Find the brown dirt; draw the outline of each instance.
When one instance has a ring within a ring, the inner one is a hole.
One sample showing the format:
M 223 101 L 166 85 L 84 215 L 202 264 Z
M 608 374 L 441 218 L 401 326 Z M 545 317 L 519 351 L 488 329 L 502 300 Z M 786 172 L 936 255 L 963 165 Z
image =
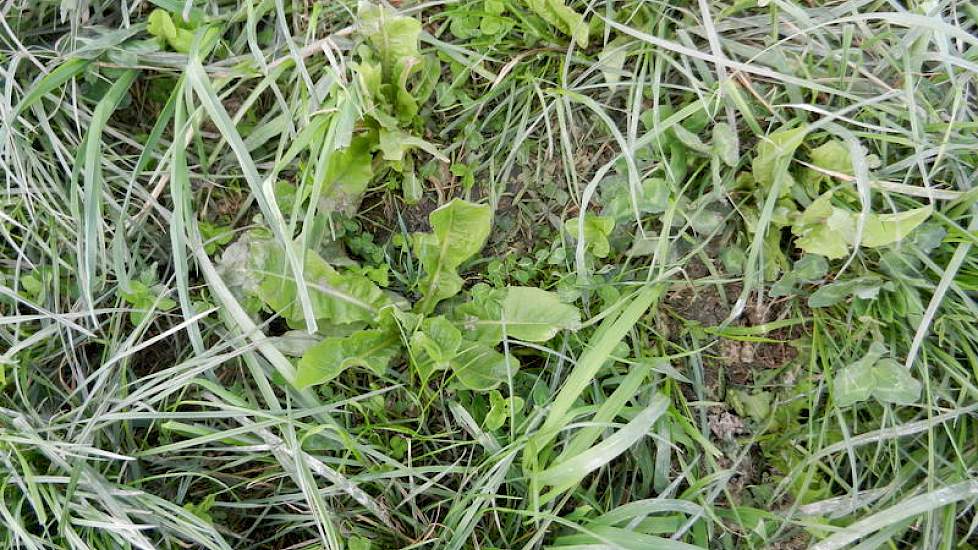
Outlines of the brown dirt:
M 722 398 L 720 388 L 728 384 L 747 385 L 753 382 L 755 371 L 781 368 L 797 357 L 798 352 L 791 342 L 802 335 L 804 328 L 798 325 L 787 328 L 774 330 L 763 336 L 776 342 L 749 342 L 720 337 L 711 354 L 704 355 L 704 381 L 713 398 Z M 696 286 L 689 284 L 680 284 L 665 296 L 664 305 L 671 315 L 665 321 L 665 329 L 672 338 L 684 332 L 686 323 L 695 322 L 704 327 L 717 327 L 729 316 L 733 303 L 742 291 L 739 284 L 725 285 L 723 297 L 715 285 Z M 747 327 L 761 325 L 781 318 L 785 311 L 784 303 L 765 300 L 764 306 L 757 306 L 754 299 L 743 314 L 732 326 Z M 692 263 L 687 275 L 701 275 Z

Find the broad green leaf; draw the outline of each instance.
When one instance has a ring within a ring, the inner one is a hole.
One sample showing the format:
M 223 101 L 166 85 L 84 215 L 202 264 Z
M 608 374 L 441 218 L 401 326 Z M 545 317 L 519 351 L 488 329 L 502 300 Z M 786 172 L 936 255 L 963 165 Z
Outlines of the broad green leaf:
M 441 315 L 434 318 L 426 319 L 422 322 L 419 330 L 412 335 L 411 346 L 416 361 L 416 365 L 423 381 L 427 381 L 433 371 L 448 369 L 451 362 L 456 356 L 462 343 L 462 335 L 458 328 Z
M 483 344 L 471 342 L 464 342 L 461 351 L 451 364 L 452 369 L 461 385 L 468 389 L 476 391 L 486 391 L 496 388 L 502 383 L 508 381 L 520 367 L 519 361 L 513 356 L 507 356 L 490 347 Z
M 647 178 L 642 181 L 634 198 L 636 203 L 633 209 L 633 198 L 626 178 L 615 178 L 602 192 L 603 213 L 617 220 L 629 219 L 634 218 L 636 209 L 640 215 L 660 213 L 665 211 L 669 205 L 671 189 L 667 181 L 660 178 Z
M 505 424 L 506 420 L 516 415 L 523 409 L 525 402 L 523 398 L 516 396 L 512 396 L 508 398 L 504 398 L 498 390 L 493 390 L 490 394 L 490 401 L 491 407 L 485 418 L 485 426 L 488 430 L 493 431 L 497 430 Z
M 489 205 L 479 205 L 459 199 L 455 199 L 431 213 L 429 217 L 432 228 L 432 233 L 417 233 L 413 235 L 413 250 L 426 274 L 419 281 L 422 298 L 417 305 L 417 311 L 424 313 L 432 312 L 439 301 L 455 295 L 461 290 L 463 281 L 456 273 L 461 264 L 480 251 L 489 235 L 491 223 L 491 211 Z
M 573 38 L 580 48 L 587 48 L 589 29 L 582 16 L 564 4 L 564 0 L 523 0 L 530 10 L 563 33 Z
M 715 153 L 727 166 L 734 167 L 738 164 L 739 156 L 738 138 L 732 127 L 728 123 L 720 122 L 713 127 L 712 134 L 712 146 Z
M 828 271 L 828 263 L 822 256 L 811 254 L 807 254 L 794 263 L 792 270 L 796 275 L 799 281 L 810 282 L 819 280 L 825 277 Z
M 787 194 L 792 181 L 791 176 L 787 173 L 789 162 L 809 131 L 806 125 L 795 128 L 778 130 L 760 141 L 757 147 L 757 152 L 752 164 L 753 177 L 756 182 L 766 188 L 773 186 L 779 171 L 783 171 L 788 179 L 782 189 L 782 194 Z
M 871 396 L 875 379 L 872 369 L 872 364 L 861 360 L 842 369 L 835 377 L 833 381 L 833 398 L 838 406 L 846 406 L 866 400 Z
M 893 214 L 884 214 L 880 215 L 872 214 L 867 218 L 862 237 L 861 245 L 870 248 L 885 246 L 901 240 L 908 235 L 917 227 L 929 218 L 933 211 L 933 206 L 927 206 Z
M 847 147 L 841 142 L 837 140 L 830 140 L 810 152 L 810 163 L 823 169 L 844 174 L 853 175 L 851 156 Z
M 474 286 L 468 293 L 470 300 L 454 309 L 453 318 L 466 333 L 466 338 L 492 346 L 501 342 L 503 338 L 502 329 L 499 321 L 502 317 L 502 303 L 505 297 L 505 289 L 494 289 L 483 283 Z
M 739 416 L 748 416 L 756 422 L 760 422 L 766 419 L 771 411 L 772 394 L 766 391 L 762 391 L 755 393 L 735 389 L 730 391 L 731 403 Z
M 808 302 L 809 307 L 817 308 L 832 306 L 852 296 L 867 299 L 874 298 L 883 287 L 883 281 L 878 276 L 867 276 L 833 283 L 821 287 L 810 296 Z
M 557 294 L 532 287 L 511 286 L 506 288 L 485 291 L 468 302 L 455 308 L 455 317 L 466 332 L 466 337 L 492 346 L 502 341 L 505 333 L 514 338 L 532 342 L 543 342 L 551 339 L 561 330 L 577 330 L 580 326 L 580 311 L 575 307 L 561 302 Z
M 242 247 L 230 246 L 222 261 L 233 282 L 238 284 L 244 294 L 257 296 L 272 311 L 283 316 L 291 326 L 304 326 L 304 317 L 297 296 L 298 286 L 286 266 L 285 251 L 270 238 L 254 231 L 245 235 L 238 242 Z M 366 277 L 353 271 L 339 272 L 312 250 L 306 250 L 304 273 L 314 318 L 339 324 L 361 321 L 374 321 L 378 310 L 390 301 L 383 291 Z
M 323 212 L 342 212 L 351 216 L 359 205 L 361 196 L 367 188 L 373 176 L 372 162 L 373 158 L 371 151 L 376 141 L 376 133 L 354 137 L 348 147 L 334 151 L 330 154 L 325 171 L 323 189 L 319 204 Z
M 380 58 L 384 82 L 393 83 L 399 75 L 398 66 L 402 67 L 413 59 L 417 63 L 419 55 L 418 41 L 421 30 L 421 23 L 414 18 L 402 16 L 385 7 L 361 0 L 358 6 L 357 20 L 359 31 L 375 50 Z
M 872 395 L 879 401 L 901 404 L 913 404 L 919 399 L 923 385 L 912 377 L 908 369 L 893 359 L 883 359 L 876 362 L 873 368 L 875 379 Z
M 711 147 L 705 144 L 698 135 L 690 131 L 680 124 L 672 127 L 671 130 L 680 143 L 688 149 L 708 156 L 712 151 Z
M 550 340 L 562 329 L 577 330 L 580 326 L 580 311 L 572 305 L 561 303 L 557 294 L 532 287 L 513 287 L 506 288 L 506 295 L 502 305 L 502 318 L 505 332 L 514 338 L 532 342 L 544 342 Z
M 420 149 L 430 154 L 442 162 L 447 162 L 450 160 L 440 152 L 435 145 L 420 138 L 399 130 L 393 130 L 381 129 L 379 133 L 379 146 L 385 160 L 394 161 L 400 161 L 404 159 L 406 153 L 414 149 Z
M 798 237 L 795 242 L 796 246 L 809 253 L 822 255 L 833 260 L 845 257 L 855 242 L 859 214 L 830 204 L 833 192 L 829 191 L 817 198 L 798 218 L 792 227 L 792 233 Z M 929 218 L 933 211 L 931 205 L 899 213 L 878 215 L 873 213 L 868 215 L 864 227 L 861 245 L 870 248 L 885 246 L 901 240 Z
M 166 10 L 160 9 L 155 9 L 149 16 L 147 20 L 147 32 L 152 35 L 164 41 L 174 50 L 181 53 L 189 53 L 191 49 L 194 37 L 194 32 L 182 24 L 181 18 L 178 14 L 175 21 Z
M 833 398 L 838 406 L 847 406 L 873 397 L 879 401 L 898 404 L 912 404 L 919 399 L 922 386 L 903 365 L 891 358 L 883 358 L 887 349 L 879 343 L 874 343 L 864 357 L 843 369 L 836 375 L 833 385 Z
M 385 329 L 371 329 L 360 331 L 344 337 L 330 337 L 307 349 L 298 363 L 295 385 L 300 389 L 313 385 L 325 383 L 334 379 L 346 369 L 357 366 L 369 369 L 378 375 L 384 375 L 391 360 L 399 354 L 402 348 L 400 339 L 396 333 Z
M 615 226 L 615 219 L 609 216 L 600 216 L 589 213 L 584 215 L 583 235 L 586 246 L 596 258 L 606 258 L 610 251 L 610 245 L 608 238 Z M 565 231 L 575 239 L 580 237 L 580 217 L 576 217 L 565 222 Z
M 792 227 L 792 232 L 797 238 L 794 243 L 804 251 L 813 254 L 818 254 L 831 259 L 844 258 L 848 253 L 855 234 L 856 223 L 850 212 L 832 205 L 831 200 L 833 193 L 830 191 L 817 198 L 798 218 Z

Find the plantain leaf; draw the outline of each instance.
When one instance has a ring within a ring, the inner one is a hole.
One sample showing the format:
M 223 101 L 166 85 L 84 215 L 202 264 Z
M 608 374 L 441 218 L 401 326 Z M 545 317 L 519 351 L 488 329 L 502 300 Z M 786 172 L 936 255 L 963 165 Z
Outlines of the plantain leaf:
M 575 330 L 580 329 L 580 311 L 572 305 L 561 303 L 557 294 L 537 288 L 512 286 L 506 289 L 506 295 L 502 305 L 502 320 L 505 332 L 515 338 L 532 342 L 545 342 L 554 337 L 562 329 Z
M 488 205 L 479 205 L 459 199 L 455 199 L 431 213 L 429 217 L 432 228 L 432 233 L 414 233 L 413 238 L 413 249 L 425 272 L 420 281 L 422 298 L 417 305 L 417 312 L 428 313 L 433 311 L 438 302 L 455 295 L 461 290 L 463 282 L 456 272 L 461 264 L 473 256 L 484 246 L 490 230 L 491 211 Z
M 898 213 L 877 215 L 873 213 L 867 218 L 862 237 L 861 245 L 870 248 L 885 246 L 901 240 L 907 236 L 916 228 L 929 218 L 933 211 L 933 206 L 927 206 Z
M 348 368 L 356 366 L 366 368 L 378 375 L 385 374 L 391 360 L 401 352 L 401 344 L 398 333 L 381 328 L 358 331 L 348 336 L 327 338 L 307 349 L 298 363 L 295 385 L 300 389 L 313 385 L 321 384 L 331 381 Z
M 476 391 L 486 391 L 496 388 L 502 383 L 508 381 L 520 367 L 520 363 L 515 357 L 502 354 L 493 348 L 479 343 L 464 342 L 462 350 L 450 365 L 461 385 L 468 389 Z
M 257 297 L 267 308 L 283 317 L 294 328 L 304 326 L 304 317 L 297 296 L 298 286 L 286 266 L 285 251 L 261 231 L 251 231 L 226 250 L 222 260 L 222 270 L 230 285 L 237 286 L 236 290 L 245 297 Z M 378 310 L 391 301 L 386 294 L 365 276 L 354 271 L 339 272 L 313 251 L 308 249 L 305 256 L 304 277 L 314 314 L 317 320 L 339 324 L 375 321 Z

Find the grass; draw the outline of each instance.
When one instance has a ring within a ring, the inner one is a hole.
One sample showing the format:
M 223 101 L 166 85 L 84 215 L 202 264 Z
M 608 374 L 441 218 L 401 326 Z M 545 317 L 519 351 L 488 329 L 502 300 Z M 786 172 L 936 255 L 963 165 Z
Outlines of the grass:
M 978 537 L 978 305 L 978 215 L 978 5 L 965 1 L 699 2 L 477 0 L 370 4 L 273 0 L 7 1 L 0 8 L 0 541 L 1 548 L 321 548 L 354 550 L 400 548 L 974 548 Z

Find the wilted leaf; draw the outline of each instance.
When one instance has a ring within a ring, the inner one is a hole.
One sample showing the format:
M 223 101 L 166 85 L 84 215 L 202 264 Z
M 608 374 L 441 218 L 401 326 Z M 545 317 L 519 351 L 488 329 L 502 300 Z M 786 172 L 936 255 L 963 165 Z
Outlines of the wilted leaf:
M 424 313 L 432 312 L 437 303 L 456 294 L 461 290 L 463 282 L 456 272 L 460 265 L 481 250 L 489 234 L 491 222 L 491 211 L 489 205 L 478 205 L 459 199 L 454 200 L 432 212 L 429 217 L 433 233 L 417 233 L 413 235 L 413 246 L 415 254 L 419 259 L 426 274 L 420 279 L 420 287 L 423 298 L 417 305 L 417 310 Z
M 359 205 L 361 196 L 367 188 L 373 176 L 372 163 L 373 157 L 371 150 L 376 139 L 376 134 L 358 136 L 351 141 L 350 146 L 331 153 L 325 172 L 323 190 L 320 203 L 324 212 L 342 212 L 349 215 L 354 213 Z
M 304 326 L 304 316 L 297 298 L 298 285 L 286 267 L 285 251 L 269 237 L 258 231 L 253 231 L 246 234 L 237 242 L 228 247 L 222 259 L 222 271 L 241 295 L 257 297 L 272 311 L 283 316 L 294 327 Z M 307 250 L 304 271 L 304 277 L 312 306 L 312 310 L 317 319 L 340 324 L 361 321 L 373 321 L 378 310 L 389 302 L 388 296 L 366 277 L 353 271 L 339 272 L 312 250 Z

